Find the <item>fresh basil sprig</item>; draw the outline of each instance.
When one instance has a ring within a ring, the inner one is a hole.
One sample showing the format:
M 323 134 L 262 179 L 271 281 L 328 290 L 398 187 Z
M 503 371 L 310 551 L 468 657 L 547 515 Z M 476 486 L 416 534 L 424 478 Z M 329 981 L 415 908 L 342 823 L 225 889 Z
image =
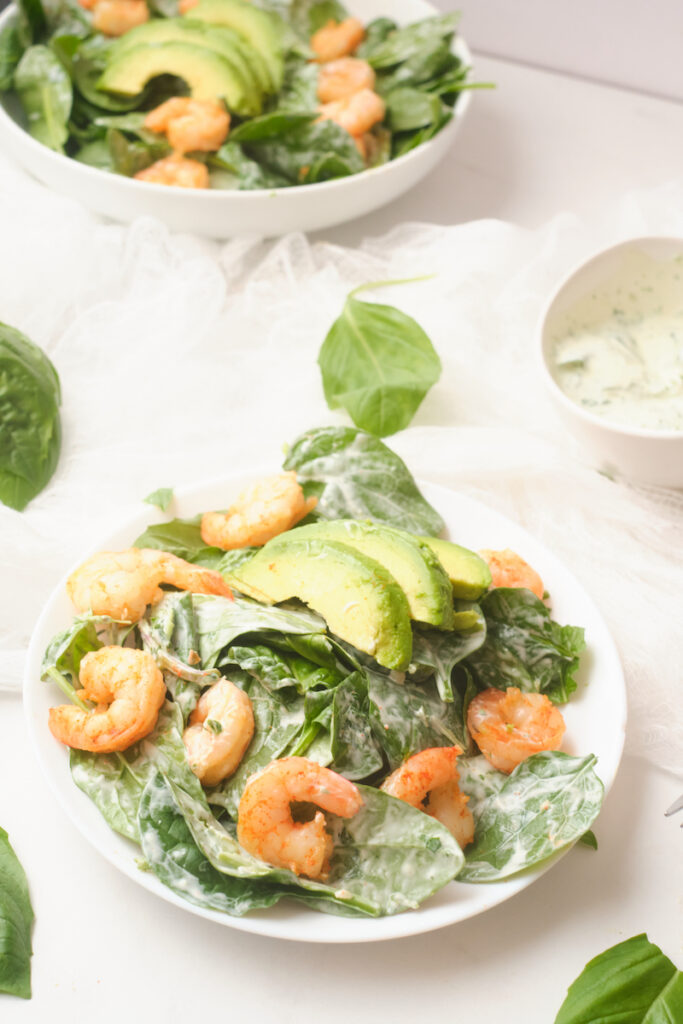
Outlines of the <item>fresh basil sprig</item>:
M 622 1024 L 672 1024 L 683 1019 L 683 974 L 645 934 L 640 934 L 610 948 L 590 961 L 570 987 L 566 998 L 555 1020 L 555 1024 L 597 1024 L 604 1021 L 618 1021 Z
M 408 426 L 428 391 L 440 379 L 441 362 L 428 336 L 414 319 L 392 306 L 363 302 L 356 298 L 358 291 L 408 282 L 394 281 L 366 284 L 349 293 L 341 315 L 332 326 L 320 351 L 318 362 L 321 369 L 325 398 L 330 409 L 344 408 L 358 427 L 380 437 L 388 436 Z
M 59 413 L 61 398 L 59 378 L 51 362 L 43 352 L 19 331 L 0 323 L 0 501 L 12 508 L 21 510 L 44 488 L 56 468 L 61 445 L 61 431 Z
M 31 998 L 30 960 L 32 952 L 31 933 L 34 916 L 30 900 L 26 876 L 18 859 L 10 844 L 7 832 L 0 828 L 0 991 L 26 999 Z

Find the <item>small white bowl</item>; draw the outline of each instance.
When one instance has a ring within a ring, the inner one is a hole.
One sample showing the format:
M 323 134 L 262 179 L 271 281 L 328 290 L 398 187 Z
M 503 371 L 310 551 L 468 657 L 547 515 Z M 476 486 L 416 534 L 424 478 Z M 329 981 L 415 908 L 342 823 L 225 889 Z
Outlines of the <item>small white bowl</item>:
M 453 118 L 436 137 L 405 155 L 382 166 L 346 178 L 315 184 L 281 189 L 245 191 L 194 190 L 145 183 L 87 166 L 53 151 L 34 140 L 11 115 L 17 110 L 8 97 L 0 97 L 0 151 L 8 154 L 49 188 L 78 200 L 96 212 L 118 220 L 131 221 L 142 215 L 156 216 L 174 230 L 221 238 L 252 234 L 271 237 L 294 231 L 316 231 L 362 216 L 390 202 L 424 178 L 444 156 L 454 140 L 471 101 L 471 91 L 466 90 L 458 97 Z M 347 7 L 366 23 L 379 16 L 390 16 L 401 25 L 441 13 L 425 0 L 348 0 Z M 452 50 L 470 68 L 472 57 L 466 43 L 457 35 Z M 14 4 L 0 16 L 0 32 L 16 14 Z
M 667 261 L 683 254 L 683 238 L 669 237 L 643 237 L 632 239 L 603 250 L 587 261 L 583 262 L 568 275 L 554 292 L 541 316 L 538 332 L 543 376 L 559 414 L 567 426 L 593 454 L 598 468 L 611 475 L 620 475 L 635 482 L 677 488 L 683 488 L 683 431 L 668 431 L 626 426 L 592 414 L 577 404 L 562 391 L 553 374 L 552 345 L 554 326 L 573 306 L 624 269 L 624 256 L 631 252 L 639 252 L 653 259 Z M 624 283 L 629 279 L 625 269 Z

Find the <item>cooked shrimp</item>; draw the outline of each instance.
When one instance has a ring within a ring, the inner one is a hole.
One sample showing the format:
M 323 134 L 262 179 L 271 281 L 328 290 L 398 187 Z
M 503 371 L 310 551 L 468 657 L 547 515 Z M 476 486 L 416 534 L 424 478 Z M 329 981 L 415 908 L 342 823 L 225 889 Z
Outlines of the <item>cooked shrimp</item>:
M 146 0 L 99 0 L 95 3 L 92 22 L 93 28 L 110 37 L 117 37 L 148 21 L 150 16 Z
M 252 739 L 254 731 L 254 717 L 250 698 L 232 682 L 222 678 L 203 694 L 191 716 L 183 737 L 191 769 L 204 786 L 214 786 L 234 773 L 241 761 Z
M 162 674 L 149 652 L 111 645 L 86 654 L 80 665 L 81 698 L 95 702 L 96 706 L 92 711 L 85 711 L 74 705 L 63 705 L 49 709 L 49 727 L 55 738 L 69 747 L 99 753 L 123 751 L 152 732 L 155 726 L 159 711 L 165 699 L 166 689 Z
M 469 798 L 460 791 L 458 784 L 457 756 L 462 753 L 461 747 L 429 748 L 412 756 L 386 779 L 381 787 L 383 791 L 435 817 L 451 832 L 462 848 L 474 839 L 474 819 L 467 805 Z
M 509 549 L 499 550 L 492 550 L 484 549 L 479 552 L 480 556 L 487 562 L 491 571 L 493 587 L 509 587 L 526 588 L 532 591 L 539 599 L 543 599 L 545 588 L 539 575 L 530 565 L 515 552 Z
M 561 713 L 544 694 L 522 693 L 518 688 L 510 687 L 506 691 L 490 688 L 477 695 L 469 704 L 467 722 L 471 735 L 488 761 L 498 770 L 507 774 L 528 757 L 541 751 L 559 749 L 566 727 Z
M 349 18 L 339 22 L 330 20 L 311 37 L 310 44 L 319 62 L 326 62 L 333 61 L 351 54 L 356 50 L 365 37 L 365 30 L 362 23 L 357 18 Z
M 318 97 L 323 104 L 345 98 L 364 89 L 374 89 L 376 77 L 373 68 L 365 61 L 351 57 L 345 57 L 323 65 L 320 70 L 318 81 Z
M 180 0 L 178 7 L 179 12 L 181 15 L 185 15 L 199 3 L 199 0 Z
M 355 138 L 359 138 L 376 124 L 384 119 L 386 108 L 383 99 L 370 89 L 365 88 L 344 99 L 325 104 L 320 107 L 320 120 L 331 120 L 337 123 Z
M 249 546 L 261 546 L 274 537 L 288 530 L 308 514 L 317 505 L 317 497 L 306 499 L 293 471 L 261 479 L 241 493 L 231 507 L 225 512 L 209 512 L 203 516 L 201 524 L 201 536 L 206 544 L 227 550 Z
M 332 838 L 325 828 L 325 815 L 318 810 L 312 820 L 298 823 L 293 820 L 291 804 L 298 802 L 312 803 L 326 811 L 344 818 L 354 817 L 364 803 L 356 786 L 345 778 L 303 757 L 289 757 L 274 761 L 248 780 L 239 804 L 237 834 L 239 842 L 248 852 L 267 863 L 313 879 L 324 878 L 329 870 L 329 861 L 333 847 Z
M 121 552 L 101 552 L 91 557 L 70 576 L 66 585 L 67 593 L 78 611 L 82 613 L 90 611 L 96 615 L 106 615 L 119 621 L 136 622 L 143 618 L 147 605 L 159 603 L 163 595 L 160 584 L 168 584 L 189 592 L 232 597 L 231 590 L 218 572 L 193 565 L 167 552 L 134 548 Z
M 154 184 L 169 185 L 185 188 L 202 189 L 209 187 L 209 173 L 207 167 L 201 162 L 174 154 L 168 157 L 160 159 L 148 167 L 134 175 L 135 180 L 150 182 Z
M 209 152 L 218 150 L 229 134 L 230 116 L 223 105 L 216 100 L 200 100 L 187 97 L 172 97 L 146 114 L 144 124 L 146 128 L 156 133 L 165 134 L 174 152 L 180 155 L 193 151 L 205 151 Z

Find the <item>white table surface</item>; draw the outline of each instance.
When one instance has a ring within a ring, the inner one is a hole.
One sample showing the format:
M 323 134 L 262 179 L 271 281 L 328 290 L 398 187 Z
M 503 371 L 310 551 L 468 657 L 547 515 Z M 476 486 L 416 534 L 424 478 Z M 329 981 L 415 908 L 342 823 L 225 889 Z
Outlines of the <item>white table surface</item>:
M 665 819 L 662 812 L 680 794 L 682 782 L 635 759 L 626 759 L 595 827 L 600 851 L 576 848 L 537 883 L 507 903 L 471 921 L 429 935 L 359 948 L 288 944 L 235 932 L 202 920 L 158 900 L 115 871 L 83 841 L 53 799 L 30 748 L 18 698 L 0 695 L 0 817 L 28 874 L 37 921 L 34 935 L 33 998 L 29 1003 L 0 996 L 0 1021 L 64 1024 L 92 1019 L 101 1024 L 146 1021 L 174 1024 L 204 1017 L 297 1024 L 314 1016 L 329 1023 L 357 1021 L 473 1020 L 511 1024 L 551 1024 L 570 983 L 592 955 L 643 930 L 681 965 L 681 831 L 675 818 Z M 481 94 L 452 154 L 431 177 L 396 205 L 327 234 L 326 238 L 351 246 L 404 220 L 456 223 L 481 217 L 502 218 L 533 227 L 564 209 L 592 218 L 627 191 L 664 183 L 683 174 L 683 106 L 498 61 L 481 60 L 477 75 L 498 82 L 497 92 Z

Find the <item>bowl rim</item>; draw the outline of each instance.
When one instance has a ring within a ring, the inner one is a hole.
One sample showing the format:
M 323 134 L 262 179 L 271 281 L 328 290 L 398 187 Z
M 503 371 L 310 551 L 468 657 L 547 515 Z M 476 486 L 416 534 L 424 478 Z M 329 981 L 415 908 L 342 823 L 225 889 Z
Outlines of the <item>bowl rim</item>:
M 20 145 L 24 145 L 57 167 L 64 167 L 66 161 L 75 174 L 80 174 L 84 180 L 102 181 L 105 175 L 115 180 L 125 190 L 131 190 L 137 194 L 140 186 L 147 190 L 152 189 L 159 195 L 194 196 L 193 200 L 206 204 L 223 202 L 238 197 L 246 203 L 282 196 L 324 194 L 354 186 L 359 181 L 366 181 L 368 175 L 377 176 L 398 165 L 405 167 L 426 153 L 440 140 L 448 138 L 457 128 L 458 123 L 465 115 L 472 100 L 471 89 L 464 89 L 460 93 L 449 122 L 433 137 L 409 152 L 377 167 L 367 168 L 359 173 L 327 181 L 288 187 L 244 190 L 198 189 L 192 190 L 174 185 L 163 185 L 151 182 L 143 182 L 82 163 L 41 143 L 30 135 L 10 114 L 0 101 L 0 130 L 6 130 L 13 134 Z M 472 54 L 464 38 L 457 31 L 452 43 L 452 51 L 462 59 L 471 72 L 474 67 Z M 0 15 L 0 31 L 9 24 L 18 13 L 17 3 L 13 0 Z M 430 0 L 420 1 L 436 15 L 441 13 Z
M 683 256 L 683 235 L 653 235 L 634 236 L 594 251 L 592 255 L 579 261 L 556 284 L 544 304 L 537 325 L 537 355 L 547 387 L 556 401 L 578 419 L 609 434 L 645 440 L 678 441 L 683 444 L 683 430 L 660 430 L 619 424 L 587 411 L 570 398 L 561 388 L 553 375 L 545 336 L 548 320 L 554 306 L 565 290 L 581 272 L 620 250 L 661 243 L 679 246 Z

